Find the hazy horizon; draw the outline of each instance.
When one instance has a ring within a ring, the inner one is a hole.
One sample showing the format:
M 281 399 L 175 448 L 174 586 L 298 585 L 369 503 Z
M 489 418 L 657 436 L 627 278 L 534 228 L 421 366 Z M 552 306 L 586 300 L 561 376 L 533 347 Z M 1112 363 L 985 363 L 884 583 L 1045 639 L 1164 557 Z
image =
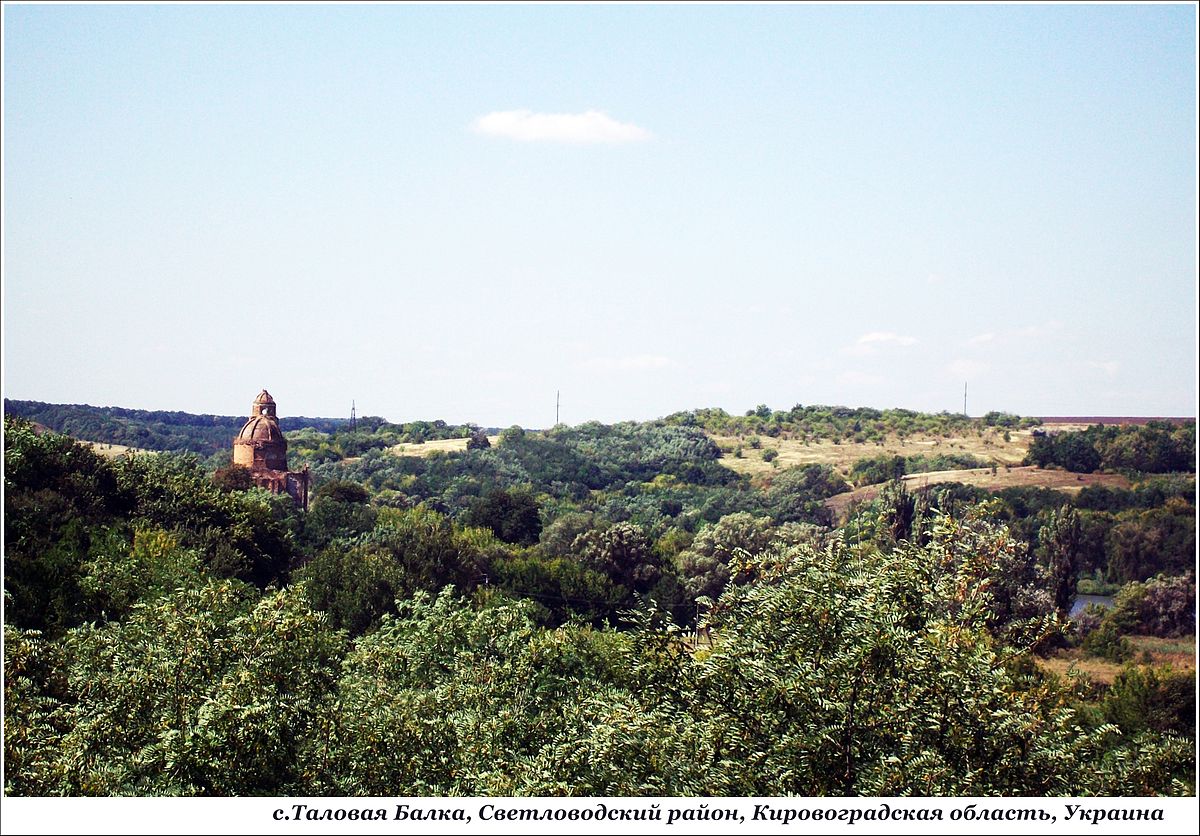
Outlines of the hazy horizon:
M 970 415 L 1196 416 L 1196 6 L 118 6 L 4 5 L 4 397 L 24 400 L 242 416 L 261 387 L 272 391 L 282 416 L 347 417 L 353 399 L 361 416 L 539 427 L 552 425 L 557 389 L 564 423 L 650 419 L 686 409 L 820 404 L 960 412 L 965 381 Z
M 470 418 L 458 419 L 448 419 L 442 416 L 406 416 L 398 419 L 390 416 L 356 410 L 357 419 L 380 418 L 394 424 L 402 424 L 407 422 L 444 420 L 449 425 L 474 424 L 480 427 L 502 429 L 514 425 Z M 1073 415 L 1028 414 L 1019 417 L 1033 417 L 1045 420 L 1054 418 L 1145 419 L 1196 420 L 1195 413 L 1172 415 L 1145 415 L 1088 414 L 1081 413 Z M 76 403 L 53 403 L 57 406 L 77 406 L 97 408 L 112 408 L 141 409 L 152 412 L 183 412 L 196 415 L 212 415 L 217 417 L 240 418 L 250 414 L 249 404 L 242 413 L 216 413 L 209 411 L 196 412 L 169 408 L 131 407 L 121 404 L 86 404 Z M 654 421 L 675 413 L 711 408 L 725 408 L 715 405 L 684 408 L 659 415 L 612 419 L 603 423 Z M 279 411 L 279 419 L 350 420 L 350 414 L 338 415 L 295 414 Z M 875 406 L 868 404 L 814 404 L 803 405 L 820 407 L 873 408 L 882 411 L 907 408 L 898 406 Z M 519 425 L 526 429 L 535 431 L 544 430 L 554 425 L 551 420 L 541 424 Z M 575 426 L 597 419 L 584 419 L 579 421 L 562 421 L 564 425 Z M 768 405 L 774 410 L 786 411 L 795 405 Z M 732 416 L 745 415 L 749 410 L 725 410 Z M 51 403 L 30 398 L 9 398 L 13 400 Z M 966 417 L 974 419 L 983 418 L 983 413 L 970 413 Z M 944 410 L 953 414 L 955 410 Z

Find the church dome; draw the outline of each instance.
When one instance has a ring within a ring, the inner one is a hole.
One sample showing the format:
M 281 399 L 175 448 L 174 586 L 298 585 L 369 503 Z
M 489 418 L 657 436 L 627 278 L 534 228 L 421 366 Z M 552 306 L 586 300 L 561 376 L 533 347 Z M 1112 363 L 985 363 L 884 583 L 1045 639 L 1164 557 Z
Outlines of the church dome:
M 298 506 L 307 510 L 310 479 L 307 466 L 300 472 L 289 471 L 287 461 L 287 442 L 276 416 L 276 403 L 267 390 L 263 389 L 253 401 L 250 416 L 232 443 L 232 463 L 249 469 L 252 483 L 273 493 L 290 495 Z
M 239 433 L 236 440 L 242 441 L 272 442 L 277 443 L 282 442 L 287 443 L 277 421 L 270 417 L 260 415 L 249 419 Z
M 276 404 L 268 391 L 263 389 L 255 399 L 252 405 L 252 410 L 251 417 L 268 416 L 274 418 L 276 413 Z
M 276 417 L 276 403 L 264 388 L 253 402 L 251 415 L 233 441 L 233 460 L 235 464 L 244 465 L 255 471 L 267 470 L 287 471 L 287 443 Z

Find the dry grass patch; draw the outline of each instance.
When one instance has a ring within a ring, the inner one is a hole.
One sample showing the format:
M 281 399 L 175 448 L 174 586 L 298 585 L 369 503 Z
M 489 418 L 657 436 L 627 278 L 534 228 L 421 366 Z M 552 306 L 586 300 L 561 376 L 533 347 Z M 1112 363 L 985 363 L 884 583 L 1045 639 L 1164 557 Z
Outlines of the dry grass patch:
M 140 448 L 124 446 L 122 445 L 88 441 L 83 443 L 89 445 L 97 453 L 108 458 L 118 458 L 127 453 L 137 453 L 148 452 Z
M 759 436 L 760 449 L 752 449 L 749 437 L 710 435 L 724 452 L 720 462 L 736 472 L 754 475 L 782 468 L 811 464 L 829 465 L 845 476 L 856 461 L 865 458 L 887 455 L 914 456 L 920 454 L 968 454 L 999 465 L 1018 465 L 1023 461 L 1030 445 L 1032 436 L 1029 430 L 1009 430 L 1009 441 L 1004 440 L 1004 429 L 988 428 L 979 433 L 953 437 L 911 436 L 905 439 L 892 435 L 881 443 L 844 441 L 839 443 L 827 439 L 805 442 L 801 440 Z M 778 452 L 774 462 L 765 461 L 761 455 L 770 448 Z M 743 456 L 739 459 L 734 452 L 740 446 Z
M 1157 666 L 1170 665 L 1175 671 L 1194 671 L 1196 667 L 1196 645 L 1195 636 L 1170 639 L 1147 636 L 1131 635 L 1126 637 L 1134 649 L 1133 663 L 1140 664 L 1147 660 L 1144 654 L 1148 654 L 1148 663 Z M 1110 685 L 1123 668 L 1123 664 L 1114 663 L 1101 658 L 1086 655 L 1080 647 L 1059 651 L 1052 656 L 1037 662 L 1044 669 L 1066 679 L 1072 671 L 1084 674 L 1097 684 Z
M 1086 656 L 1081 649 L 1075 648 L 1068 650 L 1063 650 L 1048 658 L 1038 660 L 1039 666 L 1045 670 L 1055 674 L 1064 679 L 1068 679 L 1073 675 L 1083 674 L 1094 683 L 1106 685 L 1110 685 L 1124 666 L 1096 657 Z
M 1135 650 L 1135 659 L 1140 658 L 1143 653 L 1149 653 L 1156 665 L 1170 664 L 1176 670 L 1194 670 L 1196 666 L 1196 641 L 1194 635 L 1178 638 L 1164 638 L 1132 635 L 1127 637 Z
M 469 438 L 461 438 L 434 440 L 419 444 L 407 443 L 400 443 L 388 449 L 393 455 L 426 457 L 436 452 L 453 452 L 466 450 Z M 493 446 L 499 441 L 499 435 L 487 437 L 489 441 Z

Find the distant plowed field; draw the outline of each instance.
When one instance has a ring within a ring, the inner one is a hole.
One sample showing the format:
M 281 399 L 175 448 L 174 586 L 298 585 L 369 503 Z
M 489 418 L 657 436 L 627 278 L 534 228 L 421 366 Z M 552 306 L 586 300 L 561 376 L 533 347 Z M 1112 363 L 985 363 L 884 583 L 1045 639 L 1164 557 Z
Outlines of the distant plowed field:
M 1031 487 L 1048 488 L 1074 493 L 1087 486 L 1098 485 L 1121 488 L 1130 488 L 1129 479 L 1117 474 L 1081 474 L 1058 470 L 1046 470 L 1033 466 L 1007 468 L 1001 466 L 993 473 L 991 468 L 945 471 L 913 474 L 903 477 L 904 482 L 911 490 L 938 483 L 954 482 L 972 485 L 990 491 L 996 491 L 1011 487 Z M 877 496 L 883 485 L 871 485 L 832 497 L 824 503 L 838 519 L 843 518 L 852 503 L 869 501 Z

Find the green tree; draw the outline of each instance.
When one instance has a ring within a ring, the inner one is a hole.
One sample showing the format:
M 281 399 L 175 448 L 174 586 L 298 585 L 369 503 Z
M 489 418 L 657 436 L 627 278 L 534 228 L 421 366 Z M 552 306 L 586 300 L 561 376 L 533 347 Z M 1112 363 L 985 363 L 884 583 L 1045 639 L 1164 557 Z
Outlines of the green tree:
M 652 551 L 649 541 L 641 530 L 627 523 L 619 523 L 603 530 L 592 530 L 579 535 L 574 542 L 572 548 L 584 565 L 602 573 L 618 584 L 639 592 L 649 591 L 661 578 L 662 568 Z
M 315 550 L 339 540 L 352 539 L 373 530 L 379 511 L 369 506 L 349 490 L 337 489 L 334 493 L 314 497 L 303 523 L 304 539 L 310 549 Z M 352 483 L 334 483 L 338 485 L 350 485 L 362 489 Z M 339 496 L 350 496 L 350 500 L 341 500 Z
M 581 534 L 598 527 L 597 521 L 594 513 L 589 512 L 569 511 L 558 516 L 548 525 L 543 528 L 540 536 L 539 547 L 545 554 L 553 556 L 568 556 L 572 554 L 572 545 Z
M 132 544 L 123 529 L 109 529 L 104 536 L 93 540 L 80 584 L 84 597 L 84 612 L 101 620 L 125 619 L 138 604 L 149 604 L 179 588 L 193 588 L 204 582 L 203 568 L 196 551 L 182 548 L 178 534 L 141 524 L 133 530 Z
M 1165 668 L 1159 669 L 1146 666 L 1127 666 L 1115 678 L 1102 703 L 1102 709 L 1106 719 L 1120 727 L 1125 734 L 1132 736 L 1148 731 L 1195 737 L 1196 694 L 1194 673 Z
M 1068 506 L 1063 506 L 1050 514 L 1038 531 L 1037 556 L 1047 571 L 1053 593 L 1055 606 L 1063 618 L 1069 613 L 1075 597 L 1082 559 L 1083 541 L 1083 530 L 1078 512 Z
M 224 491 L 243 491 L 254 487 L 250 469 L 244 465 L 230 464 L 216 470 L 213 475 L 213 482 Z
M 128 622 L 74 629 L 66 644 L 69 698 L 56 708 L 64 720 L 49 776 L 44 776 L 39 792 L 75 795 L 210 795 L 289 794 L 295 791 L 302 747 L 323 725 L 345 640 L 290 592 L 273 593 L 255 602 L 253 590 L 232 581 L 214 581 L 196 589 L 179 591 L 133 613 Z
M 131 510 L 135 498 L 119 485 L 113 465 L 83 445 L 67 437 L 51 433 L 38 434 L 29 422 L 6 415 L 4 426 L 4 555 L 5 621 L 18 626 L 56 633 L 87 618 L 81 585 L 93 539 L 107 539 L 109 529 Z
M 446 591 L 434 599 L 422 593 L 401 604 L 397 616 L 385 619 L 379 630 L 359 641 L 348 659 L 338 690 L 339 715 L 331 734 L 313 741 L 313 783 L 322 794 L 359 795 L 531 794 L 545 787 L 537 778 L 548 773 L 541 765 L 543 747 L 557 739 L 572 719 L 566 711 L 598 683 L 617 676 L 628 641 L 616 635 L 572 628 L 548 632 L 535 627 L 531 604 L 504 602 L 476 611 Z
M 537 542 L 542 529 L 537 500 L 526 490 L 495 489 L 473 502 L 462 519 L 465 525 L 488 528 L 498 537 L 506 542 L 527 546 Z
M 60 793 L 61 742 L 71 728 L 70 708 L 72 699 L 67 672 L 67 662 L 60 643 L 47 640 L 39 631 L 22 629 L 4 624 L 4 713 L 5 795 L 45 796 Z
M 314 493 L 314 500 L 327 499 L 337 502 L 349 504 L 366 504 L 370 497 L 369 493 L 361 484 L 345 480 L 332 480 L 321 485 Z
M 121 458 L 114 463 L 119 489 L 135 499 L 129 517 L 178 534 L 183 547 L 196 550 L 207 572 L 215 576 L 236 578 L 253 584 L 261 589 L 286 580 L 296 549 L 287 524 L 277 516 L 278 509 L 265 491 L 227 492 L 217 487 L 204 472 L 194 456 L 163 454 L 141 454 Z
M 470 435 L 467 444 L 467 450 L 479 450 L 491 448 L 491 444 L 486 433 L 482 430 L 477 430 Z
M 1107 536 L 1108 572 L 1110 578 L 1119 581 L 1141 581 L 1160 573 L 1182 574 L 1193 566 L 1196 547 L 1196 529 L 1195 506 L 1178 499 L 1169 499 L 1163 507 L 1140 511 L 1135 510 L 1120 514 Z
M 850 478 L 854 485 L 859 487 L 872 484 L 884 483 L 893 480 L 899 479 L 906 473 L 906 463 L 904 457 L 896 455 L 887 455 L 870 458 L 863 458 L 855 461 L 850 470 Z
M 1006 531 L 976 519 L 961 522 L 944 516 L 935 523 L 927 546 L 905 542 L 893 551 L 853 550 L 836 542 L 824 552 L 802 547 L 791 550 L 774 575 L 754 584 L 729 587 L 712 614 L 720 640 L 703 663 L 694 692 L 698 704 L 719 715 L 720 695 L 734 687 L 745 701 L 721 716 L 720 757 L 731 766 L 722 772 L 715 794 L 1046 794 L 1114 791 L 1138 786 L 1124 758 L 1111 748 L 1117 740 L 1112 726 L 1081 730 L 1056 693 L 1024 690 L 1012 674 L 1012 662 L 1027 650 L 990 638 L 996 605 L 990 580 L 1004 574 L 1013 549 Z M 1185 774 L 1183 747 L 1171 742 L 1152 756 L 1173 763 L 1174 775 Z
M 773 477 L 764 501 L 771 516 L 777 523 L 792 522 L 829 522 L 829 513 L 822 503 L 825 499 L 848 490 L 849 486 L 828 466 L 812 464 L 783 470 Z
M 338 542 L 324 549 L 298 572 L 311 605 L 328 613 L 334 625 L 356 636 L 371 629 L 384 613 L 395 612 L 395 602 L 419 590 L 437 590 L 449 584 L 465 591 L 472 589 L 481 581 L 486 571 L 489 553 L 471 533 L 455 527 L 448 518 L 423 506 L 411 509 L 382 509 L 377 527 L 349 542 Z
M 492 562 L 489 569 L 489 581 L 492 587 L 502 590 L 515 599 L 522 599 L 535 602 L 538 622 L 557 627 L 574 617 L 598 626 L 617 622 L 619 614 L 629 599 L 629 590 L 615 583 L 602 573 L 586 567 L 570 557 L 544 557 L 535 551 L 503 557 Z
M 756 517 L 744 511 L 723 517 L 716 523 L 701 529 L 690 547 L 679 555 L 677 562 L 687 595 L 693 600 L 702 596 L 717 598 L 730 578 L 730 566 L 740 551 L 745 561 L 765 551 L 775 537 L 768 517 Z

